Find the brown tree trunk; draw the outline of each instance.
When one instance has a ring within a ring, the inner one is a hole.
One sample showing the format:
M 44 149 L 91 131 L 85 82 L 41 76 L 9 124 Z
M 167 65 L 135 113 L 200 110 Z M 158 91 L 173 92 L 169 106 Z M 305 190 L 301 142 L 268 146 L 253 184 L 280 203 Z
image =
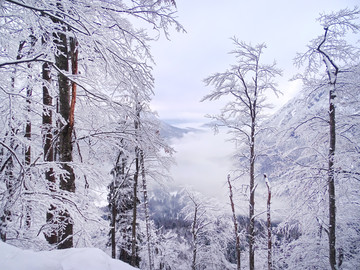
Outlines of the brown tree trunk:
M 70 41 L 71 59 L 72 75 L 77 75 L 78 73 L 78 44 L 77 39 L 71 37 Z M 76 96 L 77 84 L 74 82 L 71 83 L 72 90 L 71 99 L 70 110 L 69 121 L 69 125 L 71 129 L 71 131 L 73 130 L 75 118 L 74 117 L 75 110 Z
M 61 73 L 58 74 L 59 96 L 59 108 L 60 114 L 67 123 L 64 125 L 60 125 L 59 142 L 59 160 L 62 164 L 62 167 L 66 173 L 62 174 L 60 178 L 60 189 L 69 192 L 75 192 L 75 173 L 70 163 L 73 161 L 72 154 L 73 147 L 72 142 L 72 136 L 73 126 L 70 125 L 71 112 L 70 91 L 70 83 L 67 77 Z M 58 241 L 58 248 L 61 249 L 69 248 L 73 247 L 73 221 L 68 211 L 66 210 L 60 213 L 60 219 L 63 223 L 64 229 L 59 232 Z M 56 45 L 59 52 L 56 58 L 56 64 L 59 69 L 66 72 L 69 71 L 68 56 L 69 58 L 68 45 L 68 38 L 64 33 L 58 32 L 57 35 L 58 41 Z

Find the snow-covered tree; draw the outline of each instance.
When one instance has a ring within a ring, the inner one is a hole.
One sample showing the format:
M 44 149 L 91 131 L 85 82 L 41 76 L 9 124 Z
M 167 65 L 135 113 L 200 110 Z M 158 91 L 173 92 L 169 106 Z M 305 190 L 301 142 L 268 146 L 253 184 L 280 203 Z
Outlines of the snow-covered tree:
M 233 224 L 234 226 L 234 234 L 236 241 L 236 247 L 235 249 L 237 265 L 237 270 L 240 270 L 241 268 L 241 246 L 239 229 L 239 225 L 237 219 L 236 211 L 235 209 L 235 205 L 233 193 L 233 188 L 231 182 L 230 174 L 228 174 L 227 183 L 228 181 L 229 193 L 230 205 L 231 207 Z
M 324 62 L 326 77 L 316 83 L 328 89 L 328 115 L 327 120 L 329 128 L 328 139 L 328 161 L 327 172 L 328 214 L 329 218 L 327 226 L 327 231 L 329 242 L 329 261 L 331 269 L 336 269 L 341 266 L 342 259 L 338 258 L 338 264 L 336 261 L 336 229 L 337 225 L 336 218 L 336 205 L 335 182 L 338 173 L 336 171 L 338 166 L 336 158 L 336 140 L 338 132 L 337 130 L 336 111 L 340 107 L 337 103 L 336 97 L 342 95 L 341 88 L 347 83 L 339 78 L 339 73 L 348 72 L 353 65 L 358 63 L 360 52 L 359 48 L 354 47 L 346 42 L 345 37 L 348 31 L 358 33 L 360 29 L 360 24 L 355 20 L 358 20 L 360 12 L 358 8 L 352 9 L 345 9 L 335 13 L 327 14 L 322 15 L 318 20 L 324 29 L 324 34 L 311 42 L 309 46 L 309 50 L 304 54 L 298 56 L 296 60 L 299 63 L 307 62 L 308 69 L 305 72 L 305 78 L 313 75 L 310 73 L 320 74 L 320 61 Z
M 303 79 L 304 87 L 301 100 L 297 99 L 297 107 L 289 115 L 283 116 L 282 126 L 285 136 L 279 136 L 277 150 L 283 164 L 278 167 L 283 169 L 279 176 L 283 181 L 276 187 L 282 190 L 282 194 L 290 199 L 292 211 L 288 218 L 280 225 L 281 229 L 296 227 L 300 236 L 286 245 L 287 251 L 283 253 L 287 265 L 297 264 L 306 267 L 314 267 L 321 269 L 337 269 L 344 267 L 359 265 L 353 254 L 358 254 L 358 249 L 345 244 L 346 240 L 351 242 L 359 240 L 359 234 L 354 230 L 352 221 L 360 219 L 358 214 L 347 215 L 354 212 L 359 201 L 355 199 L 358 194 L 358 167 L 359 153 L 355 145 L 358 144 L 359 124 L 358 112 L 359 106 L 359 82 L 358 77 L 359 49 L 351 43 L 351 32 L 358 33 L 359 29 L 359 9 L 343 9 L 333 13 L 321 15 L 318 20 L 324 28 L 323 34 L 311 41 L 306 52 L 298 55 L 295 62 L 305 67 L 303 74 L 299 77 Z M 312 245 L 305 251 L 301 249 L 306 245 Z
M 277 95 L 279 91 L 276 86 L 274 78 L 281 75 L 281 71 L 276 66 L 275 62 L 269 65 L 262 63 L 262 58 L 263 52 L 266 47 L 264 43 L 254 46 L 233 38 L 235 49 L 231 52 L 236 58 L 236 63 L 232 65 L 227 71 L 221 73 L 217 73 L 205 79 L 205 83 L 209 86 L 214 86 L 212 92 L 204 97 L 203 100 L 215 100 L 229 96 L 231 99 L 224 107 L 219 115 L 210 117 L 215 120 L 215 126 L 224 126 L 228 128 L 229 132 L 233 134 L 233 140 L 238 143 L 246 146 L 245 152 L 240 148 L 241 153 L 238 154 L 241 165 L 242 175 L 248 174 L 249 178 L 249 216 L 250 222 L 248 231 L 249 247 L 249 263 L 250 269 L 254 269 L 255 261 L 254 257 L 255 251 L 254 242 L 255 244 L 255 177 L 256 175 L 255 168 L 258 152 L 256 148 L 256 138 L 261 130 L 261 118 L 266 107 L 266 95 L 269 90 Z
M 1 86 L 1 121 L 5 129 L 1 129 L 1 236 L 6 240 L 36 239 L 41 242 L 41 236 L 44 232 L 49 243 L 62 247 L 74 246 L 74 237 L 85 237 L 89 220 L 101 223 L 92 202 L 96 200 L 96 194 L 110 179 L 108 168 L 121 148 L 118 142 L 122 139 L 130 140 L 135 134 L 126 128 L 119 128 L 118 123 L 129 118 L 134 119 L 132 109 L 127 101 L 132 88 L 144 99 L 149 99 L 153 93 L 153 80 L 149 63 L 152 59 L 147 42 L 162 32 L 168 35 L 169 27 L 182 28 L 173 16 L 175 1 L 92 1 L 88 3 L 68 0 L 40 1 L 9 1 L 1 1 L 0 38 L 2 50 L 0 58 Z M 150 26 L 152 33 L 132 26 L 135 21 Z M 89 237 L 81 243 L 92 242 Z M 40 245 L 36 240 L 28 244 Z M 30 224 L 32 228 L 24 230 Z M 42 134 L 43 139 L 35 134 Z
M 231 222 L 230 216 L 221 212 L 222 206 L 218 203 L 205 197 L 199 193 L 187 191 L 187 195 L 184 199 L 186 204 L 182 211 L 185 216 L 185 220 L 191 223 L 189 227 L 191 234 L 191 250 L 192 254 L 191 259 L 191 269 L 195 270 L 202 269 L 218 269 L 225 266 L 232 269 L 233 265 L 226 259 L 227 248 L 229 243 L 232 238 L 232 234 L 228 227 L 230 226 Z

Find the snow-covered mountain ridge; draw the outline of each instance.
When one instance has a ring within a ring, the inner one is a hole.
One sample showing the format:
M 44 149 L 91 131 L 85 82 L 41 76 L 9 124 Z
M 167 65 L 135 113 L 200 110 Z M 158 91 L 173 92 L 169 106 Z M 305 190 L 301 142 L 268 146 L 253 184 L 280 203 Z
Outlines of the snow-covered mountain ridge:
M 187 128 L 183 128 L 177 127 L 164 121 L 161 121 L 160 124 L 160 133 L 163 138 L 169 140 L 167 139 L 175 138 L 179 138 L 183 137 L 186 133 L 199 131 L 197 129 L 188 127 Z

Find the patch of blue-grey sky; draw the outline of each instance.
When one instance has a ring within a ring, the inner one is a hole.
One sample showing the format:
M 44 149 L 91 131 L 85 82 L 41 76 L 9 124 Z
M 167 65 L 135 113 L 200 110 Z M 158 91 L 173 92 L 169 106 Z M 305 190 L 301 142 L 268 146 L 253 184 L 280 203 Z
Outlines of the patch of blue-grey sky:
M 271 102 L 278 107 L 283 104 L 296 93 L 299 87 L 298 83 L 288 81 L 297 71 L 293 65 L 293 59 L 296 53 L 304 51 L 309 41 L 322 33 L 321 27 L 316 20 L 320 13 L 334 11 L 347 7 L 352 7 L 359 3 L 355 0 L 309 0 L 295 1 L 279 0 L 269 1 L 265 0 L 251 1 L 232 0 L 218 1 L 199 0 L 195 1 L 177 1 L 178 11 L 178 18 L 188 33 L 178 33 L 172 30 L 171 41 L 167 41 L 164 37 L 152 44 L 152 51 L 156 64 L 154 68 L 155 86 L 155 96 L 152 103 L 153 108 L 158 112 L 161 119 L 188 122 L 206 122 L 204 115 L 217 112 L 222 106 L 221 102 L 200 102 L 201 98 L 211 90 L 204 85 L 203 79 L 216 72 L 223 72 L 236 60 L 228 53 L 234 48 L 230 38 L 235 36 L 240 40 L 254 44 L 265 42 L 267 46 L 262 58 L 267 63 L 277 62 L 278 67 L 284 71 L 283 77 L 278 80 L 279 88 L 284 94 L 278 99 L 272 97 Z

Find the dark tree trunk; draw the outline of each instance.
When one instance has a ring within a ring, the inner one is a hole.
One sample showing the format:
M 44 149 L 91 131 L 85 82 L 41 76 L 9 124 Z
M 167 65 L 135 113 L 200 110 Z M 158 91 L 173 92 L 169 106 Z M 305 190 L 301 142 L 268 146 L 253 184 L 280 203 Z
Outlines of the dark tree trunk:
M 31 108 L 31 103 L 32 89 L 28 84 L 27 91 L 27 96 L 26 100 L 27 104 L 27 114 L 28 114 L 25 127 L 25 137 L 27 140 L 27 142 L 25 146 L 25 167 L 27 171 L 27 175 L 28 181 L 31 181 L 31 173 L 30 169 L 31 159 L 31 127 L 32 127 L 30 118 Z M 25 225 L 27 229 L 29 229 L 31 225 L 31 210 L 30 201 L 26 199 L 26 210 Z M 26 181 L 24 181 L 26 191 L 28 188 L 28 184 L 27 186 Z
M 54 161 L 53 138 L 52 129 L 53 131 L 52 113 L 53 99 L 50 93 L 51 78 L 51 74 L 50 67 L 48 63 L 44 63 L 42 67 L 43 89 L 43 106 L 42 123 L 43 149 L 44 161 L 50 163 Z M 57 244 L 57 234 L 56 225 L 53 219 L 53 213 L 55 210 L 55 206 L 51 205 L 49 210 L 46 214 L 46 220 L 51 229 L 50 233 L 45 236 L 49 244 Z M 51 193 L 56 191 L 56 182 L 54 172 L 52 167 L 49 167 L 45 173 L 45 177 L 48 183 L 48 187 Z
M 25 164 L 26 166 L 30 166 L 31 160 L 31 142 L 30 144 L 31 138 L 31 122 L 30 117 L 31 109 L 32 87 L 30 83 L 28 83 L 26 94 L 27 112 L 27 117 L 25 129 L 25 137 L 28 141 L 28 143 L 25 150 Z M 31 35 L 30 38 L 30 45 L 31 47 L 29 53 L 30 55 L 32 52 L 37 40 L 35 36 Z M 29 71 L 32 67 L 32 65 L 30 62 L 28 66 Z M 32 79 L 31 74 L 29 77 L 28 75 L 28 80 L 31 81 Z
M 29 85 L 27 88 L 26 103 L 27 101 L 27 114 L 28 114 L 25 127 L 25 138 L 27 139 L 28 143 L 25 148 L 25 164 L 27 167 L 30 166 L 31 160 L 31 122 L 30 118 L 31 108 L 31 103 L 32 89 Z
M 61 73 L 58 74 L 59 96 L 59 108 L 60 114 L 67 123 L 64 125 L 60 125 L 59 142 L 59 161 L 62 162 L 62 167 L 66 173 L 60 176 L 60 189 L 69 192 L 75 192 L 75 176 L 73 168 L 70 163 L 73 161 L 72 154 L 73 147 L 72 142 L 72 136 L 73 126 L 70 122 L 71 116 L 70 89 L 70 83 L 67 77 Z M 60 220 L 63 224 L 63 230 L 59 232 L 58 241 L 58 248 L 61 249 L 69 248 L 73 247 L 73 221 L 68 211 L 66 210 L 60 213 Z M 69 71 L 68 56 L 69 58 L 68 45 L 68 38 L 64 33 L 58 32 L 57 35 L 57 49 L 59 53 L 56 57 L 56 64 L 59 69 L 66 72 Z
M 132 228 L 132 234 L 131 255 L 131 264 L 132 266 L 136 266 L 138 265 L 137 244 L 137 234 L 136 230 L 137 226 L 137 190 L 138 186 L 139 166 L 139 151 L 138 147 L 136 147 L 135 152 L 136 155 L 135 162 L 134 185 L 133 188 L 133 207 Z M 137 123 L 135 126 L 137 130 Z
M 110 228 L 111 246 L 111 250 L 112 258 L 115 259 L 116 257 L 116 222 L 117 212 L 114 198 L 112 198 L 112 201 L 110 206 L 111 208 L 111 217 Z
M 32 92 L 33 90 L 30 82 L 32 81 L 32 77 L 30 74 L 28 77 L 29 84 L 28 82 L 26 94 L 27 112 L 27 116 L 25 128 L 25 138 L 27 139 L 27 143 L 25 147 L 25 166 L 27 169 L 28 181 L 31 181 L 31 173 L 30 169 L 31 159 L 31 129 L 32 127 L 30 113 L 31 115 L 31 106 Z M 29 229 L 31 225 L 31 209 L 30 202 L 31 201 L 27 200 L 26 211 L 26 216 L 25 225 L 27 229 Z M 31 47 L 29 53 L 30 54 L 32 53 L 34 49 L 33 49 L 37 41 L 36 37 L 32 34 L 30 37 L 30 45 Z M 32 66 L 31 62 L 28 65 L 28 69 L 31 70 Z M 25 183 L 25 188 L 27 191 L 28 187 Z
M 13 153 L 10 153 L 14 151 L 19 147 L 15 143 L 14 138 L 19 131 L 13 127 L 12 120 L 16 120 L 10 111 L 9 127 L 9 131 L 7 132 L 7 136 L 10 132 L 9 141 L 9 157 L 5 160 L 4 164 L 1 169 L 5 174 L 5 178 L 6 194 L 7 198 L 5 198 L 5 204 L 3 214 L 0 218 L 0 236 L 1 240 L 5 242 L 7 239 L 7 229 L 8 223 L 12 221 L 12 215 L 11 206 L 13 203 L 14 198 L 17 187 L 14 172 L 15 167 L 14 166 Z M 18 51 L 16 59 L 19 60 L 23 57 L 23 51 L 26 41 L 21 41 L 19 44 Z M 11 79 L 12 88 L 16 88 L 15 87 L 16 68 Z
M 322 55 L 329 81 L 330 88 L 329 93 L 329 141 L 328 164 L 328 185 L 329 207 L 329 231 L 328 235 L 329 239 L 329 260 L 330 266 L 332 270 L 337 270 L 336 257 L 336 208 L 335 185 L 335 173 L 334 164 L 336 141 L 336 132 L 335 109 L 336 85 L 337 80 L 337 76 L 339 72 L 339 68 L 327 53 L 323 51 L 322 47 L 327 40 L 327 36 L 329 29 L 327 26 L 324 30 L 325 30 L 323 39 L 316 50 Z
M 110 241 L 112 257 L 114 260 L 117 256 L 117 245 L 116 240 L 120 236 L 116 237 L 118 232 L 123 239 L 125 239 L 127 247 L 120 246 L 119 259 L 127 263 L 131 263 L 131 259 L 129 255 L 130 246 L 132 241 L 126 241 L 131 238 L 129 236 L 129 231 L 128 227 L 129 223 L 128 211 L 132 209 L 132 203 L 133 203 L 131 194 L 123 194 L 122 190 L 127 188 L 128 183 L 124 183 L 128 180 L 125 174 L 125 170 L 127 163 L 127 159 L 125 153 L 121 150 L 118 155 L 115 166 L 111 172 L 113 175 L 113 180 L 109 187 L 109 193 L 108 197 L 110 214 Z M 121 139 L 121 146 L 124 147 L 123 139 Z M 127 224 L 122 227 L 122 223 Z
M 13 171 L 14 170 L 14 166 L 12 154 L 11 153 L 9 157 L 6 161 L 5 168 L 4 166 L 6 180 L 5 185 L 6 183 L 6 191 L 7 195 L 6 202 L 4 208 L 3 214 L 0 218 L 0 237 L 3 242 L 6 242 L 7 238 L 7 229 L 8 225 L 12 220 L 11 204 L 13 203 L 15 192 L 16 187 L 15 184 L 15 179 Z M 13 150 L 14 149 L 14 145 L 12 137 L 10 140 L 10 146 Z
M 329 93 L 329 103 L 330 101 L 329 108 L 329 135 L 330 139 L 329 150 L 328 175 L 329 212 L 329 257 L 331 268 L 333 270 L 337 269 L 336 266 L 336 214 L 335 183 L 334 167 L 335 147 L 336 143 L 335 114 L 335 107 L 334 102 L 335 94 L 335 90 L 331 90 Z

